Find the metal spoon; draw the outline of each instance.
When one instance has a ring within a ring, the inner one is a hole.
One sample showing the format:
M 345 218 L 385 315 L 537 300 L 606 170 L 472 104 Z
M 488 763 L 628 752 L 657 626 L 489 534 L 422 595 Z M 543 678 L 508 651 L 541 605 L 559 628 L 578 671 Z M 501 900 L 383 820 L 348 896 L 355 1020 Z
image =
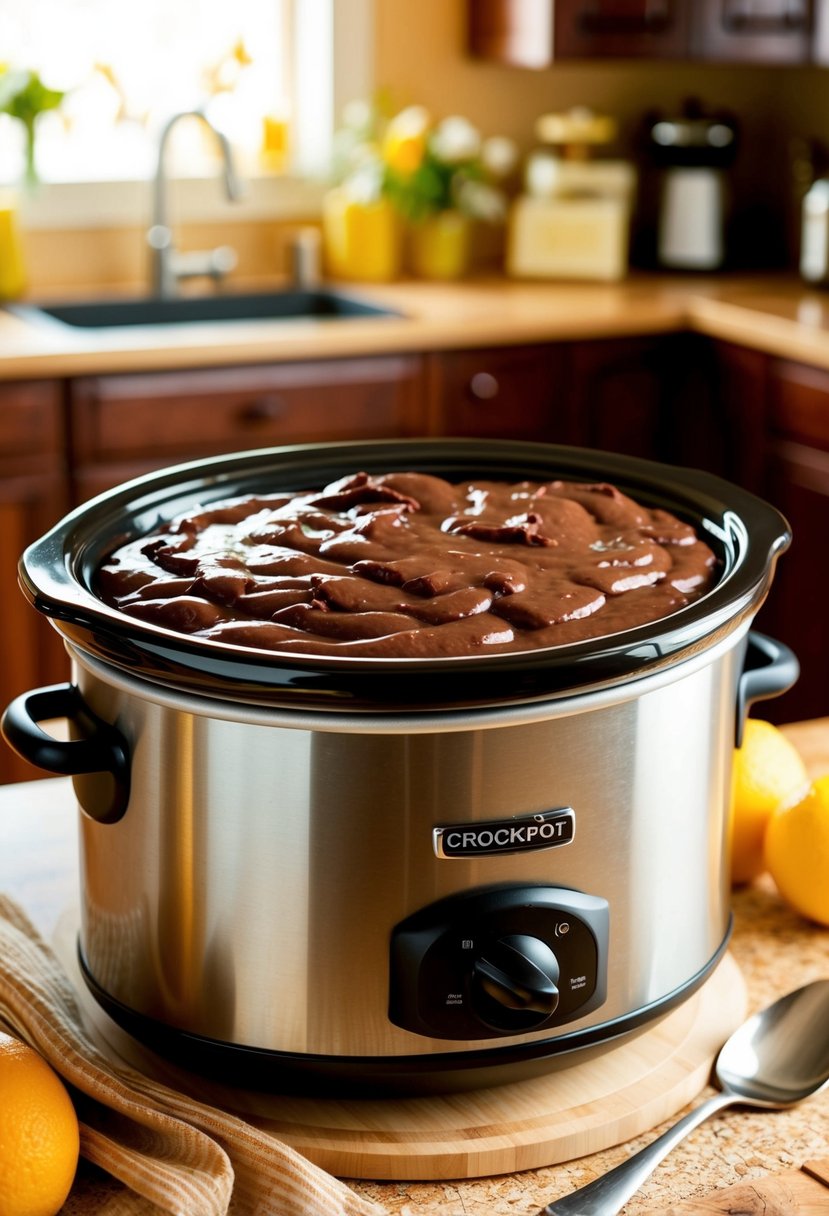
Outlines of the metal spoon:
M 813 1095 L 829 1083 L 829 980 L 818 980 L 792 992 L 752 1017 L 736 1030 L 723 1046 L 716 1061 L 715 1076 L 722 1091 L 700 1104 L 655 1141 L 601 1177 L 543 1208 L 536 1216 L 615 1216 L 661 1161 L 690 1131 L 717 1111 L 732 1104 L 778 1109 L 795 1104 Z

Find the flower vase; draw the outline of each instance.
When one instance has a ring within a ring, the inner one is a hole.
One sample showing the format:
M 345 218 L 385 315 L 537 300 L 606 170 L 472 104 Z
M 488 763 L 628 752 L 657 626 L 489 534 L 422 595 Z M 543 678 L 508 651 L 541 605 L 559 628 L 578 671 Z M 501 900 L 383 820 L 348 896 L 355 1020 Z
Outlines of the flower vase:
M 16 196 L 10 191 L 3 191 L 0 195 L 0 300 L 12 300 L 20 297 L 26 289 L 27 280 Z
M 419 277 L 437 280 L 454 280 L 462 277 L 469 271 L 471 235 L 469 218 L 458 211 L 446 210 L 438 212 L 411 226 L 409 232 L 409 252 L 412 272 Z
M 323 202 L 322 228 L 324 253 L 327 272 L 336 278 L 372 282 L 392 281 L 400 276 L 402 258 L 402 238 L 399 217 L 389 201 L 382 198 L 372 201 L 355 200 L 345 189 L 337 188 L 328 192 Z

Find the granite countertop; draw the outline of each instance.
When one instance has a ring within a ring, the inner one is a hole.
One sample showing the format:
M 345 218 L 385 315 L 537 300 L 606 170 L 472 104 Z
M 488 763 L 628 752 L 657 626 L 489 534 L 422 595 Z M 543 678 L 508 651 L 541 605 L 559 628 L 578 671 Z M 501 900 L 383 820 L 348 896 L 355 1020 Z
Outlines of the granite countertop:
M 0 309 L 0 378 L 8 379 L 314 359 L 577 339 L 603 338 L 691 330 L 829 369 L 829 295 L 806 287 L 793 276 L 689 277 L 633 275 L 616 284 L 527 282 L 488 277 L 450 285 L 410 281 L 387 285 L 340 285 L 345 291 L 396 310 L 399 315 L 359 318 L 242 322 L 87 330 L 40 322 Z
M 673 1152 L 624 1209 L 626 1216 L 665 1215 L 671 1208 L 741 1182 L 761 1187 L 783 1171 L 798 1171 L 804 1163 L 827 1157 L 829 1150 L 829 1090 L 799 1107 L 775 1113 L 732 1109 L 700 1126 Z M 66 797 L 55 798 L 56 781 L 69 791 L 67 778 L 0 788 L 0 888 L 19 901 L 42 933 L 49 937 L 62 912 L 77 896 L 77 875 L 73 864 L 74 816 L 66 814 Z M 354 1189 L 380 1203 L 391 1216 L 532 1216 L 543 1205 L 599 1175 L 649 1141 L 679 1116 L 673 1116 L 660 1126 L 614 1148 L 562 1164 L 492 1178 L 433 1182 L 351 1182 Z M 776 997 L 813 979 L 829 977 L 829 929 L 807 922 L 783 903 L 767 876 L 733 893 L 735 927 L 730 949 L 746 984 L 750 1013 L 763 1007 Z M 829 718 L 784 727 L 814 776 L 829 772 Z M 107 1179 L 85 1165 L 65 1209 L 67 1216 L 80 1216 L 107 1201 Z M 829 1189 L 815 1184 L 821 1198 L 807 1208 L 753 1204 L 738 1211 L 776 1213 L 829 1211 Z M 734 1212 L 733 1206 L 699 1208 L 699 1212 Z

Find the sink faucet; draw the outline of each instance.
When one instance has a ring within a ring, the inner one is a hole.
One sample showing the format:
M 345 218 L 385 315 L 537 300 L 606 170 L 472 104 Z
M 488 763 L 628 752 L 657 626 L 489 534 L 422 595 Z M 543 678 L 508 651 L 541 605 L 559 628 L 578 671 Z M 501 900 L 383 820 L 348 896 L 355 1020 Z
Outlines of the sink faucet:
M 169 297 L 176 294 L 179 281 L 186 278 L 208 276 L 218 283 L 236 264 L 236 253 L 231 247 L 223 246 L 204 252 L 180 252 L 175 248 L 172 231 L 168 221 L 167 196 L 167 178 L 165 168 L 165 153 L 171 132 L 180 119 L 194 117 L 200 119 L 216 136 L 223 157 L 223 178 L 227 197 L 232 201 L 241 197 L 230 145 L 225 135 L 216 128 L 201 110 L 191 110 L 175 114 L 168 120 L 161 133 L 159 141 L 157 166 L 154 182 L 152 223 L 147 233 L 147 241 L 151 251 L 151 286 L 154 296 Z

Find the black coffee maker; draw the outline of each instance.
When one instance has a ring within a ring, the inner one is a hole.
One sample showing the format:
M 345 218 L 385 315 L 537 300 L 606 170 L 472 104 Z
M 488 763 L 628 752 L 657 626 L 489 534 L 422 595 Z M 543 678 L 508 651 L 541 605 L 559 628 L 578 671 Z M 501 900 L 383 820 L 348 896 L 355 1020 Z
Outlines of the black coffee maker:
M 654 112 L 645 117 L 645 133 L 648 159 L 653 171 L 651 177 L 654 200 L 652 261 L 663 268 L 679 270 L 716 271 L 726 262 L 726 232 L 728 205 L 727 171 L 735 159 L 737 148 L 737 125 L 733 116 L 725 112 L 705 113 L 698 100 L 688 99 L 678 117 L 670 117 Z

